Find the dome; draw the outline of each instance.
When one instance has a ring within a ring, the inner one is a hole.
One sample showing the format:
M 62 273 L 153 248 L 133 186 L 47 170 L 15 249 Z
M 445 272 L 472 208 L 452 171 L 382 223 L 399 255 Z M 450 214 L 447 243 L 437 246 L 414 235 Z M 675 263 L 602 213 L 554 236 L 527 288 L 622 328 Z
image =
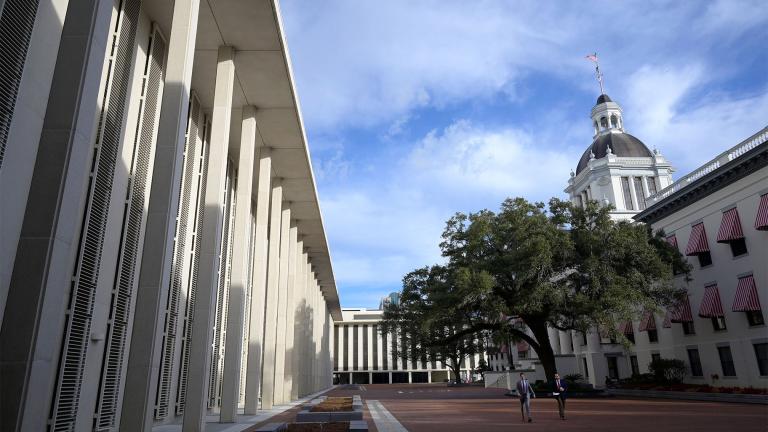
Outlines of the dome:
M 607 152 L 607 148 L 609 145 L 613 154 L 619 157 L 652 157 L 653 153 L 649 150 L 645 144 L 635 137 L 629 134 L 621 132 L 613 132 L 598 136 L 582 155 L 577 165 L 576 174 L 578 174 L 588 165 L 590 158 L 590 152 L 594 153 L 596 160 L 605 157 Z
M 596 106 L 597 105 L 608 102 L 613 102 L 611 98 L 606 94 L 601 94 L 598 98 L 596 102 Z

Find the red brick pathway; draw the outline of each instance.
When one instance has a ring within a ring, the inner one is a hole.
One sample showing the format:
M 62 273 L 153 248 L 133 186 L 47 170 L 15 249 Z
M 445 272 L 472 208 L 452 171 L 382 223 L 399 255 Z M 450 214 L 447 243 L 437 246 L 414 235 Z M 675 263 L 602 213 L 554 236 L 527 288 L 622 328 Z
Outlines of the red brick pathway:
M 505 397 L 502 389 L 486 389 L 479 387 L 450 388 L 442 385 L 366 385 L 363 390 L 335 390 L 329 393 L 334 396 L 360 394 L 363 399 L 379 400 L 410 432 L 438 432 L 467 431 L 477 432 L 512 431 L 599 431 L 642 432 L 693 431 L 768 432 L 768 406 L 724 403 L 676 401 L 672 400 L 615 398 L 599 399 L 569 399 L 567 405 L 567 420 L 559 421 L 556 402 L 552 399 L 539 398 L 532 401 L 534 424 L 521 423 L 519 404 L 515 398 Z M 374 425 L 368 416 L 369 425 Z

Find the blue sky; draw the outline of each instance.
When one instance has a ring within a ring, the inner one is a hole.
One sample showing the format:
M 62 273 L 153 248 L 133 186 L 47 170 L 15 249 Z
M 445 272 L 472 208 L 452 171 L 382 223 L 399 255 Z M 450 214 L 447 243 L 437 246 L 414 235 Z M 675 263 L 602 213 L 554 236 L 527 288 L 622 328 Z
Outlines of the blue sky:
M 381 296 L 399 289 L 402 276 L 412 269 L 441 261 L 438 245 L 445 220 L 454 213 L 496 208 L 505 197 L 522 196 L 534 201 L 562 196 L 569 174 L 593 136 L 588 114 L 599 93 L 592 64 L 583 57 L 596 50 L 605 76 L 606 93 L 623 106 L 626 130 L 663 153 L 683 175 L 768 124 L 768 8 L 763 1 L 608 1 L 604 2 L 432 1 L 334 1 L 282 0 L 281 8 L 316 176 L 342 307 L 376 307 Z

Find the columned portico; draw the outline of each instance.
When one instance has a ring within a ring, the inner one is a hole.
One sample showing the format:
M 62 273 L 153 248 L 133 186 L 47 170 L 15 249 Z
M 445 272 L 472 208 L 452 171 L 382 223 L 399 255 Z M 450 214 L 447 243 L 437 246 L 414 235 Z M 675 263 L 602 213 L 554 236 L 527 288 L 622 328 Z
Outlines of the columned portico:
M 241 413 L 252 414 L 328 386 L 329 338 L 315 327 L 341 315 L 316 187 L 276 0 L 234 0 L 223 2 L 144 0 L 77 2 L 56 0 L 30 6 L 9 43 L 30 45 L 15 60 L 22 77 L 7 141 L 0 176 L 21 183 L 3 196 L 3 214 L 9 217 L 0 251 L 11 260 L 0 265 L 0 390 L 4 414 L 0 418 L 3 430 L 61 430 L 148 431 L 157 426 L 200 432 L 216 412 L 221 422 L 242 421 Z M 0 17 L 5 23 L 14 9 L 0 7 Z

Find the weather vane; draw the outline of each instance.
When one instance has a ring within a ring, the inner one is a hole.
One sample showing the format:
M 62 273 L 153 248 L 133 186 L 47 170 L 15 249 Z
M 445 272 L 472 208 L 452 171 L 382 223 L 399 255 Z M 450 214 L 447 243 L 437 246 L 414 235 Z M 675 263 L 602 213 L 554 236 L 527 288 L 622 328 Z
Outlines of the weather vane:
M 601 94 L 604 94 L 603 81 L 603 75 L 600 71 L 599 66 L 597 53 L 595 51 L 595 53 L 587 55 L 585 58 L 595 63 L 596 78 L 599 84 L 600 88 Z

